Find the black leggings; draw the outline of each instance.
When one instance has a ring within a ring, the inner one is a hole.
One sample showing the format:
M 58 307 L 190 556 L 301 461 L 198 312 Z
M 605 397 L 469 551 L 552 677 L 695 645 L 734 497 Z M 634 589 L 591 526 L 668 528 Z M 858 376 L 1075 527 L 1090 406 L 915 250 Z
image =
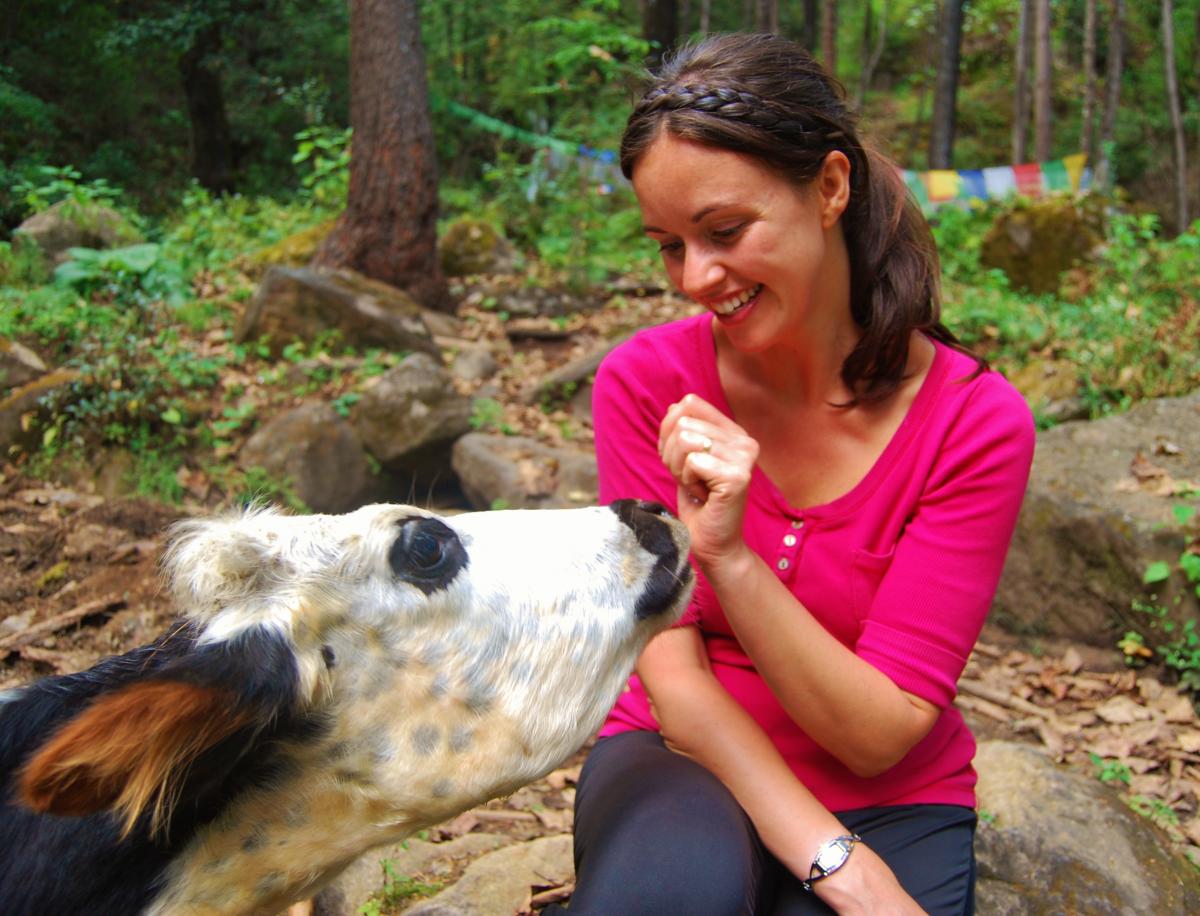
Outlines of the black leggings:
M 589 755 L 580 778 L 575 805 L 575 846 L 576 888 L 569 907 L 572 916 L 731 916 L 745 914 L 796 914 L 832 912 L 763 847 L 749 819 L 725 787 L 702 766 L 667 749 L 658 733 L 630 732 L 600 740 Z M 930 914 L 973 914 L 975 865 L 973 848 L 976 814 L 969 808 L 951 805 L 905 805 L 837 812 L 838 819 L 866 842 L 890 866 L 907 892 Z

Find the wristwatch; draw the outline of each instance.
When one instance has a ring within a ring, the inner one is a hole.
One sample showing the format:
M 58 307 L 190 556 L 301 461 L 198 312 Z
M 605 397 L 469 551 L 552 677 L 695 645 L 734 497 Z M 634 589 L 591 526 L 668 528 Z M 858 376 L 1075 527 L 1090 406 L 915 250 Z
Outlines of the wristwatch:
M 854 833 L 837 837 L 824 843 L 818 850 L 810 867 L 810 872 L 807 880 L 802 880 L 801 884 L 805 891 L 811 891 L 814 883 L 829 876 L 845 865 L 855 845 L 861 842 L 861 837 Z

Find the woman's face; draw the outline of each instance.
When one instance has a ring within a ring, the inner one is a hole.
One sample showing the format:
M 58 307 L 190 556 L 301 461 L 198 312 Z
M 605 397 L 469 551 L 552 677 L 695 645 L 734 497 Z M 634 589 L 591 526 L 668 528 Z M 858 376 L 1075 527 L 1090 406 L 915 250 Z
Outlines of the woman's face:
M 733 346 L 752 353 L 792 341 L 829 323 L 849 322 L 848 263 L 838 221 L 848 192 L 848 164 L 840 153 L 831 153 L 816 180 L 801 188 L 750 157 L 681 139 L 664 132 L 655 140 L 635 165 L 632 182 L 641 207 L 645 232 L 659 244 L 670 279 L 679 290 L 712 312 Z

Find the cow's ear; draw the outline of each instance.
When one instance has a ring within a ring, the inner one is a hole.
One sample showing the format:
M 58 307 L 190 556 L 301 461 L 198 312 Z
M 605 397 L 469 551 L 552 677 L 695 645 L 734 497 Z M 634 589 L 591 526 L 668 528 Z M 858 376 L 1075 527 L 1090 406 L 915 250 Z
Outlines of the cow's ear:
M 265 579 L 278 571 L 273 568 L 278 559 L 273 557 L 263 523 L 276 513 L 269 510 L 249 510 L 243 516 L 184 521 L 171 529 L 170 545 L 163 558 L 162 567 L 179 611 L 189 615 L 202 614 L 237 605 L 262 591 Z
M 126 836 L 143 814 L 150 813 L 152 831 L 166 826 L 183 776 L 198 755 L 252 722 L 252 718 L 227 690 L 175 681 L 142 681 L 101 696 L 49 737 L 31 756 L 18 776 L 19 801 L 38 812 L 80 816 L 111 809 L 119 816 Z

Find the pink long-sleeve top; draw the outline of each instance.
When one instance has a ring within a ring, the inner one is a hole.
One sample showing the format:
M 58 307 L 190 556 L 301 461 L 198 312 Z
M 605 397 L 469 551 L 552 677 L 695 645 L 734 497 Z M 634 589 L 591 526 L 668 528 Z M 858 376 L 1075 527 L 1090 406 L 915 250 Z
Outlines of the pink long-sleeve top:
M 859 778 L 807 736 L 786 713 L 735 638 L 714 593 L 701 575 L 691 605 L 680 624 L 699 627 L 716 678 L 765 730 L 801 782 L 831 811 L 917 802 L 974 806 L 974 739 L 953 703 L 957 683 L 992 601 L 1027 482 L 1035 440 L 1031 413 L 1019 393 L 997 372 L 977 374 L 974 360 L 937 342 L 935 359 L 901 426 L 867 475 L 848 493 L 822 506 L 792 506 L 760 468 L 755 468 L 749 487 L 743 536 L 814 618 L 842 643 L 892 679 L 902 689 L 933 703 L 942 711 L 932 731 L 895 766 L 877 777 Z M 657 454 L 658 428 L 669 406 L 691 391 L 732 417 L 720 383 L 708 313 L 641 331 L 606 357 L 596 376 L 593 406 L 601 502 L 627 497 L 655 500 L 675 509 L 676 485 Z M 630 730 L 659 730 L 636 674 L 600 732 L 602 737 Z

